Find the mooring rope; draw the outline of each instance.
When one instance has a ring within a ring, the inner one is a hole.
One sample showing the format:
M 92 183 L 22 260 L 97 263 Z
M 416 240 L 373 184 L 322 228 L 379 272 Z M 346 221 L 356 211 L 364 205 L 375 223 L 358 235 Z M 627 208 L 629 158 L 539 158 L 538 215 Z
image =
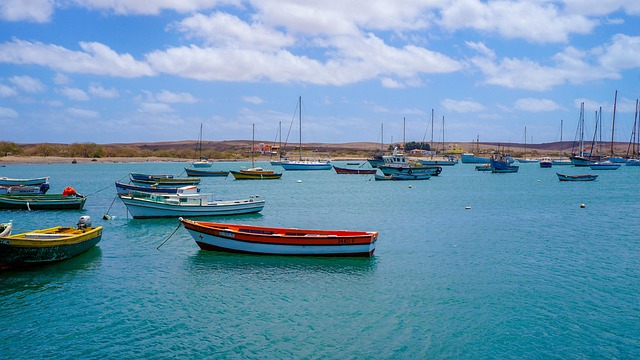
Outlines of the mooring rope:
M 167 239 L 160 244 L 157 248 L 158 249 L 162 246 L 175 234 L 182 224 L 182 222 L 179 222 L 178 226 L 176 228 Z

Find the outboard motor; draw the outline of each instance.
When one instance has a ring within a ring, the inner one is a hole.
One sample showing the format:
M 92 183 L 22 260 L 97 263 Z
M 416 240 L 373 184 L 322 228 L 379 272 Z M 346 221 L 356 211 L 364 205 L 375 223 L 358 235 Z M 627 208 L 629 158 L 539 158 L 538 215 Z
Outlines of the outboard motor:
M 90 216 L 86 216 L 86 215 L 80 217 L 77 225 L 78 227 L 78 229 L 84 229 L 92 226 L 92 221 Z
M 50 188 L 50 187 L 49 183 L 45 183 L 47 182 L 41 184 L 39 189 L 41 194 L 46 194 L 46 193 Z

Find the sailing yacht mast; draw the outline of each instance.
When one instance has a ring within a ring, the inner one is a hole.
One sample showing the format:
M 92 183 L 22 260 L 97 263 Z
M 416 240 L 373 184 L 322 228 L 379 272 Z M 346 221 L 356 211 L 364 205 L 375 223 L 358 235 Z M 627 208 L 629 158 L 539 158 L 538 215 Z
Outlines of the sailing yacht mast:
M 299 96 L 299 160 L 302 161 L 302 145 L 301 147 L 302 140 L 301 136 L 302 136 L 301 113 L 301 96 Z
M 617 89 L 615 92 L 614 98 L 614 102 L 612 120 L 611 146 L 610 151 L 610 157 L 614 157 L 614 135 L 615 121 L 616 111 L 617 93 Z

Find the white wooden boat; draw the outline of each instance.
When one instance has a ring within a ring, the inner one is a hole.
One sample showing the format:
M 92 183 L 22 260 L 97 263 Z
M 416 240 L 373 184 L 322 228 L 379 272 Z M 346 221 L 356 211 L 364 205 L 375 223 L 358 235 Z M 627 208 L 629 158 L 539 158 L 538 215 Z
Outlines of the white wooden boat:
M 178 189 L 177 193 L 173 194 L 161 193 L 131 192 L 128 194 L 119 194 L 119 196 L 129 211 L 133 218 L 155 218 L 159 217 L 200 216 L 232 215 L 237 214 L 244 214 L 260 212 L 263 208 L 265 204 L 265 200 L 259 200 L 253 197 L 247 199 L 235 200 L 214 200 L 211 194 L 201 193 L 198 192 L 197 186 L 187 186 Z
M 228 224 L 189 220 L 180 218 L 181 222 L 202 250 L 208 250 L 257 254 L 282 255 L 340 256 L 357 256 L 368 257 L 372 256 L 375 250 L 378 232 L 372 231 L 328 230 L 315 230 L 292 228 L 280 228 L 259 226 Z
M 21 185 L 28 186 L 38 186 L 45 183 L 49 182 L 49 177 L 27 178 L 22 179 L 16 178 L 0 177 L 0 186 L 17 186 Z
M 9 223 L 0 223 L 0 238 L 5 237 L 11 235 L 12 229 L 12 222 L 7 222 Z

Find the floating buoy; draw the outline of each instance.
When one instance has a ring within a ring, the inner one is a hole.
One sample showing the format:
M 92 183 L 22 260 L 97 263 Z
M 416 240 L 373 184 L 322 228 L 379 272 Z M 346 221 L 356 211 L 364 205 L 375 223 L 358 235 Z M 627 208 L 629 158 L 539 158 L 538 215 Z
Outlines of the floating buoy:
M 302 180 L 297 180 L 297 183 L 302 183 Z
M 109 220 L 111 219 L 110 215 L 106 214 L 104 214 L 103 217 L 104 220 Z
M 582 204 L 580 204 L 580 208 L 585 208 L 586 206 L 584 203 Z
M 465 206 L 466 211 L 467 210 L 471 209 L 471 206 Z
M 412 188 L 412 185 L 409 185 L 408 188 Z
M 541 182 L 542 181 L 538 179 L 537 182 Z

